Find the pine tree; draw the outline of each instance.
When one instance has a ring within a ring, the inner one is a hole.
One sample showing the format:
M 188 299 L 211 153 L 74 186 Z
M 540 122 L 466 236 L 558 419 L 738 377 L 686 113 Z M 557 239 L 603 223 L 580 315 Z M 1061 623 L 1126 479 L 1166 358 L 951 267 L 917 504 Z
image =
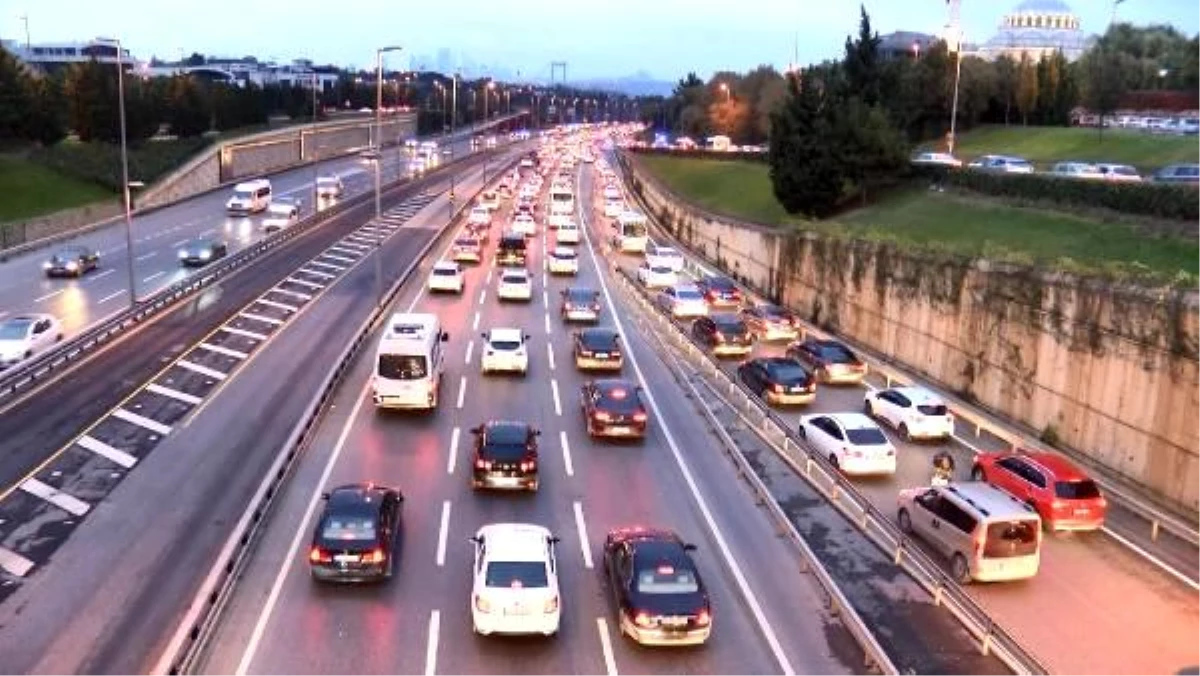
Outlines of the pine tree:
M 836 145 L 829 142 L 832 132 L 831 115 L 827 86 L 817 76 L 816 69 L 809 69 L 789 83 L 789 94 L 783 106 L 773 114 L 768 155 L 772 185 L 775 196 L 789 213 L 821 218 L 832 214 L 841 198 L 844 175 Z

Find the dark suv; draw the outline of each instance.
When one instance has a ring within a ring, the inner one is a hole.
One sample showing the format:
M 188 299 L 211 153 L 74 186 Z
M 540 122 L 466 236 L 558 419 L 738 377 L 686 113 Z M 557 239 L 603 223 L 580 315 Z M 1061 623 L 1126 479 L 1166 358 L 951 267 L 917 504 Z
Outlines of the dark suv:
M 526 239 L 524 235 L 519 233 L 505 233 L 499 242 L 497 252 L 497 264 L 504 266 L 510 266 L 523 267 L 526 262 Z
M 539 486 L 537 437 L 542 433 L 525 422 L 505 421 L 490 421 L 471 429 L 476 439 L 472 478 L 472 487 L 537 491 Z

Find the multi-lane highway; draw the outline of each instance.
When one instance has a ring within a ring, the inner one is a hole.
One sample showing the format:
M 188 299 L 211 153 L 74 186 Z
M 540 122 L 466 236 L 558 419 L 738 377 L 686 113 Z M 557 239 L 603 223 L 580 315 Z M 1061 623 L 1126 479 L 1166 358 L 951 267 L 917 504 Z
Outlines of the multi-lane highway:
M 384 193 L 385 219 L 369 223 L 370 205 L 355 207 L 299 237 L 128 339 L 117 343 L 0 417 L 13 452 L 0 466 L 5 480 L 0 502 L 0 612 L 0 670 L 7 672 L 143 672 L 149 669 L 236 521 L 328 370 L 376 303 L 369 241 L 386 236 L 379 253 L 389 285 L 447 223 L 449 178 L 440 174 Z M 457 192 L 479 188 L 482 165 L 477 157 L 458 168 Z M 491 162 L 512 161 L 498 150 Z
M 373 359 L 362 358 L 334 403 L 311 456 L 300 466 L 241 581 L 201 671 L 260 673 L 356 672 L 361 673 L 847 673 L 860 669 L 862 653 L 827 611 L 815 582 L 800 572 L 796 553 L 774 531 L 709 434 L 695 423 L 696 413 L 639 335 L 627 332 L 625 377 L 641 381 L 653 400 L 651 432 L 642 444 L 607 444 L 590 440 L 582 428 L 578 392 L 588 378 L 573 367 L 570 331 L 558 318 L 558 292 L 570 284 L 604 289 L 594 258 L 581 244 L 581 270 L 576 278 L 547 277 L 543 264 L 548 235 L 543 231 L 530 244 L 535 296 L 530 303 L 501 304 L 495 294 L 499 275 L 489 248 L 483 265 L 470 269 L 463 295 L 431 297 L 417 288 L 398 302 L 395 309 L 437 313 L 451 337 L 441 407 L 431 415 L 380 413 L 372 406 L 368 386 Z M 609 528 L 636 523 L 667 526 L 699 545 L 698 562 L 713 597 L 715 616 L 711 642 L 703 648 L 667 651 L 638 648 L 617 633 L 600 568 L 600 543 Z M 471 549 L 466 539 L 486 522 L 527 521 L 547 526 L 561 538 L 559 558 L 565 620 L 558 638 L 548 640 L 508 640 L 473 636 L 470 618 Z M 370 479 L 397 485 L 405 494 L 402 548 L 396 577 L 385 585 L 356 588 L 318 586 L 310 578 L 305 554 L 320 493 L 339 483 Z M 472 427 L 490 418 L 526 420 L 541 429 L 541 488 L 534 496 L 473 493 L 468 484 Z M 531 368 L 526 378 L 480 375 L 481 331 L 506 325 L 530 333 Z M 620 327 L 621 308 L 606 291 L 602 324 Z
M 970 585 L 969 592 L 992 616 L 1057 673 L 1167 673 L 1200 663 L 1195 638 L 1200 629 L 1200 616 L 1195 589 L 1186 578 L 1168 573 L 1116 539 L 1102 532 L 1045 535 L 1040 573 L 1033 579 L 1025 582 Z M 910 443 L 884 426 L 885 433 L 897 448 L 897 470 L 894 477 L 855 479 L 856 488 L 884 513 L 895 515 L 898 491 L 904 488 L 928 484 L 933 454 L 945 449 L 955 455 L 960 480 L 968 479 L 975 451 L 1007 450 L 1003 442 L 986 434 L 976 437 L 973 430 L 960 422 L 957 436 L 972 443 Z M 865 386 L 820 386 L 815 402 L 807 407 L 776 409 L 794 431 L 803 414 L 862 411 L 865 389 L 885 387 L 882 377 L 870 376 Z M 751 356 L 783 356 L 787 343 L 759 343 Z M 739 359 L 727 359 L 722 370 L 735 379 Z M 639 260 L 626 256 L 620 264 L 633 276 Z M 681 330 L 690 330 L 690 322 L 676 322 Z
M 28 312 L 48 313 L 59 318 L 68 337 L 129 305 L 128 253 L 123 223 L 117 223 L 62 243 L 87 245 L 101 253 L 100 268 L 79 278 L 46 278 L 41 265 L 57 247 L 53 246 L 13 256 L 0 264 L 0 319 Z M 177 257 L 178 248 L 190 239 L 201 236 L 220 237 L 226 241 L 231 255 L 268 235 L 262 227 L 266 212 L 251 216 L 229 216 L 224 207 L 233 188 L 208 193 L 134 217 L 132 228 L 135 283 L 139 300 L 196 273 L 199 269 L 182 267 Z M 317 175 L 340 175 L 346 188 L 342 200 L 374 189 L 374 163 L 354 155 L 270 175 L 275 196 L 301 200 L 301 217 L 335 202 L 314 200 L 314 182 Z M 407 175 L 408 154 L 402 147 L 383 151 L 380 166 L 381 179 L 384 184 Z M 442 140 L 442 149 L 451 146 L 457 159 L 470 153 L 470 130 L 456 134 L 454 140 Z

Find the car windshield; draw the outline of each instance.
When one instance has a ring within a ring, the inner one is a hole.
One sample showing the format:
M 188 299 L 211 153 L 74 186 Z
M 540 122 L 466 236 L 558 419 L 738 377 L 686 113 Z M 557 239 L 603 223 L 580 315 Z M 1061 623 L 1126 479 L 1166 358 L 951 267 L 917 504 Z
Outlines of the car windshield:
M 493 588 L 548 588 L 548 576 L 545 564 L 541 562 L 520 562 L 490 561 L 487 566 L 485 577 L 485 586 Z
M 479 246 L 478 240 L 466 238 L 460 238 L 455 241 L 455 245 L 461 247 L 475 247 Z
M 569 289 L 567 293 L 567 298 L 570 302 L 579 303 L 589 303 L 594 302 L 597 298 L 597 293 L 591 290 L 573 289 Z
M 673 249 L 665 247 L 660 247 L 655 252 L 657 256 L 666 257 L 670 258 L 673 257 L 680 257 L 679 253 Z
M 737 289 L 729 280 L 722 278 L 710 278 L 707 283 L 710 288 L 721 291 L 733 291 Z
M 887 440 L 883 433 L 877 428 L 853 428 L 847 430 L 847 436 L 850 443 L 857 446 L 885 445 Z
M 1093 480 L 1086 479 L 1071 481 L 1059 481 L 1054 483 L 1055 497 L 1062 499 L 1092 499 L 1101 497 L 1100 490 Z
M 27 336 L 29 327 L 32 322 L 24 321 L 12 321 L 0 325 L 0 340 L 14 340 L 23 339 Z
M 378 374 L 380 378 L 396 380 L 417 380 L 426 377 L 427 373 L 426 358 L 420 355 L 404 355 L 384 354 L 379 356 L 378 363 Z
M 328 177 L 319 177 L 318 180 L 318 184 L 328 186 L 336 185 L 339 179 Z
M 676 297 L 681 300 L 690 301 L 696 301 L 704 299 L 701 293 L 693 289 L 676 290 Z
M 821 345 L 819 349 L 821 357 L 834 363 L 853 363 L 857 361 L 854 355 L 847 349 L 840 345 Z
M 805 370 L 797 364 L 776 364 L 767 368 L 770 375 L 776 382 L 785 383 L 792 383 L 803 382 L 807 380 L 808 376 Z
M 584 332 L 581 337 L 581 342 L 587 349 L 615 349 L 617 346 L 617 337 L 615 333 L 598 333 Z
M 518 349 L 521 345 L 520 341 L 513 340 L 499 340 L 495 339 L 489 342 L 489 347 L 495 350 L 508 351 L 513 351 Z
M 552 252 L 552 256 L 559 259 L 567 260 L 571 260 L 576 258 L 575 252 L 570 250 L 560 250 L 558 251 Z
M 458 274 L 458 270 L 453 268 L 434 268 L 432 273 L 436 276 L 455 276 Z
M 235 190 L 234 198 L 240 200 L 247 200 L 251 199 L 253 192 L 246 190 Z
M 374 519 L 369 516 L 359 515 L 339 516 L 335 515 L 326 517 L 321 529 L 321 538 L 325 540 L 352 541 L 373 541 L 377 538 Z
M 506 237 L 502 239 L 499 245 L 499 249 L 513 249 L 524 250 L 526 247 L 524 237 L 520 236 L 519 238 L 510 237 Z
M 673 272 L 672 268 L 665 266 L 657 265 L 650 267 L 650 271 L 655 274 L 659 274 L 663 275 L 672 274 Z
M 746 326 L 741 320 L 730 320 L 718 319 L 720 320 L 713 320 L 719 333 L 726 334 L 743 334 L 747 332 Z
M 508 274 L 501 277 L 501 282 L 507 284 L 512 284 L 523 285 L 529 283 L 529 279 L 523 275 Z
M 948 411 L 947 407 L 943 404 L 936 404 L 928 403 L 926 404 L 919 404 L 917 407 L 918 412 L 931 416 L 942 416 L 947 415 Z
M 637 591 L 642 594 L 654 595 L 673 594 L 691 594 L 699 591 L 699 583 L 692 571 L 665 566 L 642 570 L 637 573 L 636 582 Z

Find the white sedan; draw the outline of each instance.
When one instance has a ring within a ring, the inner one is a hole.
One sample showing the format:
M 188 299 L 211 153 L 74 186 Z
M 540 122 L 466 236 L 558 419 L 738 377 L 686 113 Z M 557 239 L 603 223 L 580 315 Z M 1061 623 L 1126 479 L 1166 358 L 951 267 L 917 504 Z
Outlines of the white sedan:
M 481 371 L 484 375 L 495 372 L 515 372 L 525 375 L 528 370 L 528 354 L 526 342 L 529 337 L 516 328 L 494 328 L 489 332 L 481 334 L 485 342 L 483 354 L 481 358 Z
M 430 292 L 443 291 L 461 294 L 465 286 L 465 278 L 463 270 L 457 262 L 451 261 L 439 261 L 433 266 L 429 279 L 429 287 Z
M 670 267 L 643 262 L 639 267 L 637 273 L 638 281 L 647 288 L 662 288 L 674 286 L 678 281 L 678 277 L 675 271 Z
M 563 275 L 574 275 L 578 273 L 578 257 L 574 249 L 567 247 L 558 246 L 549 253 L 548 260 L 548 270 L 550 274 Z
M 708 305 L 703 295 L 698 288 L 691 284 L 677 284 L 661 290 L 656 298 L 656 304 L 676 318 L 687 318 L 708 316 Z
M 532 281 L 527 271 L 523 269 L 505 270 L 500 276 L 497 293 L 500 300 L 519 300 L 528 301 L 532 299 Z
M 893 428 L 906 440 L 930 438 L 947 439 L 954 434 L 954 416 L 943 401 L 927 389 L 915 387 L 893 387 L 893 388 L 868 391 L 864 401 L 864 411 L 867 415 L 884 422 Z
M 539 525 L 518 523 L 498 523 L 482 526 L 471 540 L 474 545 L 473 583 L 471 601 L 472 626 L 475 633 L 483 635 L 534 635 L 553 636 L 560 630 L 561 602 L 555 548 L 559 540 L 547 529 Z
M 511 231 L 518 232 L 528 237 L 534 237 L 537 233 L 536 222 L 532 216 L 527 214 L 522 213 L 517 215 L 512 222 Z
M 611 218 L 615 218 L 625 211 L 625 205 L 623 201 L 619 199 L 609 199 L 605 201 L 604 210 L 604 216 Z
M 48 349 L 63 339 L 64 335 L 59 321 L 53 316 L 46 314 L 27 314 L 12 317 L 0 323 L 0 371 L 9 368 L 26 359 L 31 358 Z
M 266 217 L 262 222 L 261 227 L 266 232 L 273 232 L 287 228 L 299 220 L 300 210 L 300 202 L 285 198 L 275 198 L 268 207 Z
M 645 258 L 652 266 L 656 265 L 665 266 L 670 268 L 677 273 L 683 270 L 685 261 L 683 256 L 679 251 L 673 248 L 652 243 L 648 245 Z
M 492 223 L 492 215 L 491 210 L 483 206 L 478 206 L 471 209 L 468 215 L 467 224 L 470 226 L 490 227 Z
M 896 450 L 873 420 L 860 413 L 833 413 L 802 416 L 798 429 L 800 436 L 807 441 L 836 468 L 849 475 L 895 474 L 896 470 Z
M 340 177 L 336 175 L 330 175 L 328 176 L 318 176 L 316 183 L 316 191 L 319 198 L 327 199 L 341 197 L 345 191 L 345 187 Z

